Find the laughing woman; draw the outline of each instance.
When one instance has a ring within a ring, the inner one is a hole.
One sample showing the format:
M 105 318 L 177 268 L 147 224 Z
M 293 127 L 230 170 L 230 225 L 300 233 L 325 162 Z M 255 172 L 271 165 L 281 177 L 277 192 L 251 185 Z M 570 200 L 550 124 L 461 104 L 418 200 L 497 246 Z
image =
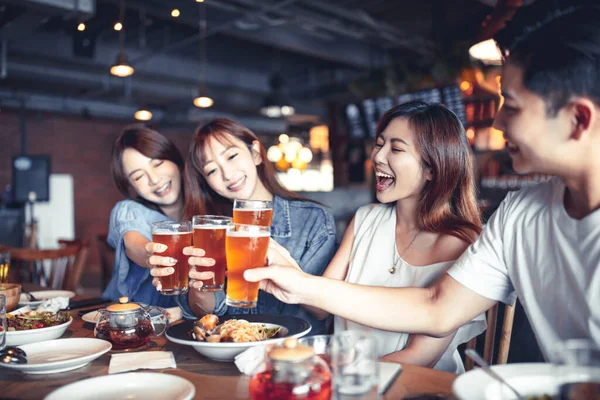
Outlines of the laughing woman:
M 442 105 L 416 101 L 394 107 L 384 114 L 378 124 L 376 140 L 371 156 L 376 178 L 376 195 L 381 204 L 367 205 L 359 209 L 346 232 L 339 249 L 323 276 L 329 278 L 325 283 L 339 280 L 354 284 L 381 287 L 427 287 L 438 281 L 481 231 L 481 223 L 475 195 L 472 156 L 462 124 L 452 112 Z M 337 316 L 334 319 L 335 331 L 368 329 L 373 331 L 378 343 L 378 355 L 385 361 L 394 361 L 425 366 L 457 373 L 465 371 L 456 347 L 486 330 L 484 315 L 480 316 L 443 339 L 374 329 Z M 288 268 L 273 266 L 246 272 L 245 278 L 249 280 L 269 279 L 264 289 L 285 301 L 296 302 L 283 288 L 284 280 L 295 281 L 299 271 L 284 258 L 275 259 L 276 255 L 270 251 L 270 258 L 276 264 L 287 264 Z M 333 289 L 323 294 L 333 302 L 342 297 Z M 308 307 L 319 319 L 327 317 L 328 313 L 318 308 Z M 392 302 L 386 307 L 395 307 Z
M 132 126 L 125 129 L 113 145 L 111 166 L 114 182 L 121 193 L 128 199 L 118 202 L 111 212 L 107 241 L 115 250 L 113 275 L 102 297 L 114 300 L 126 295 L 131 300 L 158 306 L 169 307 L 177 305 L 171 296 L 165 296 L 156 291 L 152 283 L 149 260 L 152 250 L 160 250 L 163 245 L 151 243 L 153 222 L 181 219 L 184 208 L 184 196 L 182 175 L 184 164 L 181 154 L 171 141 L 156 131 L 140 126 Z

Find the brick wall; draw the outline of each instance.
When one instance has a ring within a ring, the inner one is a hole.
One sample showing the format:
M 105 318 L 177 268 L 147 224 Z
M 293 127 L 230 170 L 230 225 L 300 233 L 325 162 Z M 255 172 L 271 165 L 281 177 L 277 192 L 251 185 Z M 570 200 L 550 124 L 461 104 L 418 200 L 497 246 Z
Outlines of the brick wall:
M 52 173 L 71 174 L 74 180 L 75 237 L 89 239 L 92 245 L 85 275 L 81 280 L 86 288 L 99 287 L 99 262 L 98 249 L 95 242 L 96 234 L 107 233 L 109 214 L 116 201 L 122 200 L 122 196 L 115 187 L 110 176 L 110 153 L 113 142 L 126 124 L 122 121 L 98 120 L 28 111 L 26 127 L 27 137 L 27 153 L 32 154 L 50 154 Z M 18 112 L 2 109 L 0 113 L 0 140 L 3 157 L 0 157 L 0 191 L 12 181 L 11 159 L 20 152 L 20 120 Z M 192 132 L 183 130 L 161 130 L 161 132 L 174 141 L 180 150 L 185 154 Z

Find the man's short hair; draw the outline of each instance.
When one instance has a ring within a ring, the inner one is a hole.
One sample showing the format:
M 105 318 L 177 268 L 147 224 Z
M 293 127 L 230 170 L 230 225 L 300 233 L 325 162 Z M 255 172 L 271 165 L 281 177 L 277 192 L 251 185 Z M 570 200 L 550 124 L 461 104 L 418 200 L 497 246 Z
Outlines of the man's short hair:
M 523 70 L 523 83 L 526 88 L 542 97 L 545 101 L 547 114 L 553 116 L 575 96 L 588 97 L 600 106 L 600 0 L 538 0 L 533 4 L 519 9 L 511 21 L 496 35 L 495 39 L 506 61 L 520 66 Z

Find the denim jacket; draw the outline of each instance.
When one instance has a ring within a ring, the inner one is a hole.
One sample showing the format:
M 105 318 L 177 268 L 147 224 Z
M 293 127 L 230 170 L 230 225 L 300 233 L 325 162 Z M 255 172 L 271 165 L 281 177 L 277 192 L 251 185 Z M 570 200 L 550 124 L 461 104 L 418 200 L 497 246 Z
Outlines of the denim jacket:
M 334 219 L 331 214 L 323 207 L 313 202 L 289 200 L 275 196 L 273 218 L 271 228 L 271 237 L 277 242 L 288 250 L 290 254 L 304 271 L 313 275 L 322 275 L 332 258 L 336 250 L 336 239 Z M 266 314 L 287 315 L 299 317 L 309 322 L 312 326 L 311 334 L 322 334 L 327 332 L 331 319 L 319 320 L 300 305 L 288 305 L 278 300 L 270 294 L 260 290 L 256 308 L 244 308 L 228 307 L 225 303 L 225 291 L 215 292 L 216 300 L 214 313 L 218 315 L 247 314 Z M 188 294 L 176 296 L 177 304 L 182 308 L 184 316 L 189 319 L 197 319 L 192 313 L 188 303 Z
M 170 220 L 166 215 L 151 209 L 133 200 L 125 200 L 117 203 L 111 211 L 108 236 L 107 240 L 110 246 L 115 249 L 114 267 L 111 279 L 101 297 L 115 301 L 122 296 L 127 296 L 132 301 L 141 302 L 151 305 L 165 307 L 172 307 L 177 305 L 172 296 L 161 295 L 152 284 L 152 277 L 149 269 L 138 265 L 127 257 L 124 239 L 125 233 L 132 231 L 138 232 L 148 240 L 152 241 L 152 222 Z

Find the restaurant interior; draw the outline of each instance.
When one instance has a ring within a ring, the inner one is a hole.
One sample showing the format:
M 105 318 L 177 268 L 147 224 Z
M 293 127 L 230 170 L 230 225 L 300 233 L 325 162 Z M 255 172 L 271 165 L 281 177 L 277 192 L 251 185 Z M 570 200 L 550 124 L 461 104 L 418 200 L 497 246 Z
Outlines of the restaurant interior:
M 251 129 L 261 140 L 284 188 L 324 204 L 334 217 L 338 243 L 358 207 L 376 202 L 374 173 L 370 158 L 378 119 L 391 107 L 414 99 L 443 104 L 459 117 L 474 155 L 478 202 L 485 223 L 508 192 L 546 180 L 548 176 L 516 174 L 511 165 L 502 132 L 491 125 L 502 100 L 499 94 L 501 58 L 491 38 L 517 10 L 533 0 L 369 0 L 0 0 L 0 138 L 4 155 L 0 161 L 0 247 L 12 252 L 7 281 L 22 284 L 22 290 L 67 290 L 89 306 L 101 295 L 111 279 L 115 254 L 107 239 L 110 211 L 123 197 L 111 178 L 111 149 L 115 140 L 129 124 L 144 124 L 169 138 L 185 156 L 195 129 L 216 118 L 227 117 Z M 248 380 L 239 380 L 233 365 L 214 367 L 202 356 L 165 340 L 155 348 L 174 352 L 180 376 L 195 383 L 195 398 L 247 398 Z M 483 333 L 474 348 L 509 363 L 544 361 L 520 304 L 509 316 L 508 307 L 499 306 L 488 329 L 497 333 L 495 346 Z M 22 387 L 11 386 L 10 398 L 41 398 L 62 386 L 83 378 L 105 375 L 109 355 L 103 355 L 103 364 L 72 372 L 49 375 L 24 375 L 34 391 L 27 395 Z M 74 249 L 63 266 L 43 264 L 27 258 L 28 250 Z M 204 396 L 194 375 L 225 376 L 224 381 L 209 383 Z M 400 398 L 419 391 L 399 384 L 384 398 Z M 94 337 L 94 326 L 80 322 L 86 337 Z M 20 377 L 11 371 L 10 382 Z M 227 395 L 223 386 L 233 386 Z M 8 373 L 0 367 L 0 377 Z

